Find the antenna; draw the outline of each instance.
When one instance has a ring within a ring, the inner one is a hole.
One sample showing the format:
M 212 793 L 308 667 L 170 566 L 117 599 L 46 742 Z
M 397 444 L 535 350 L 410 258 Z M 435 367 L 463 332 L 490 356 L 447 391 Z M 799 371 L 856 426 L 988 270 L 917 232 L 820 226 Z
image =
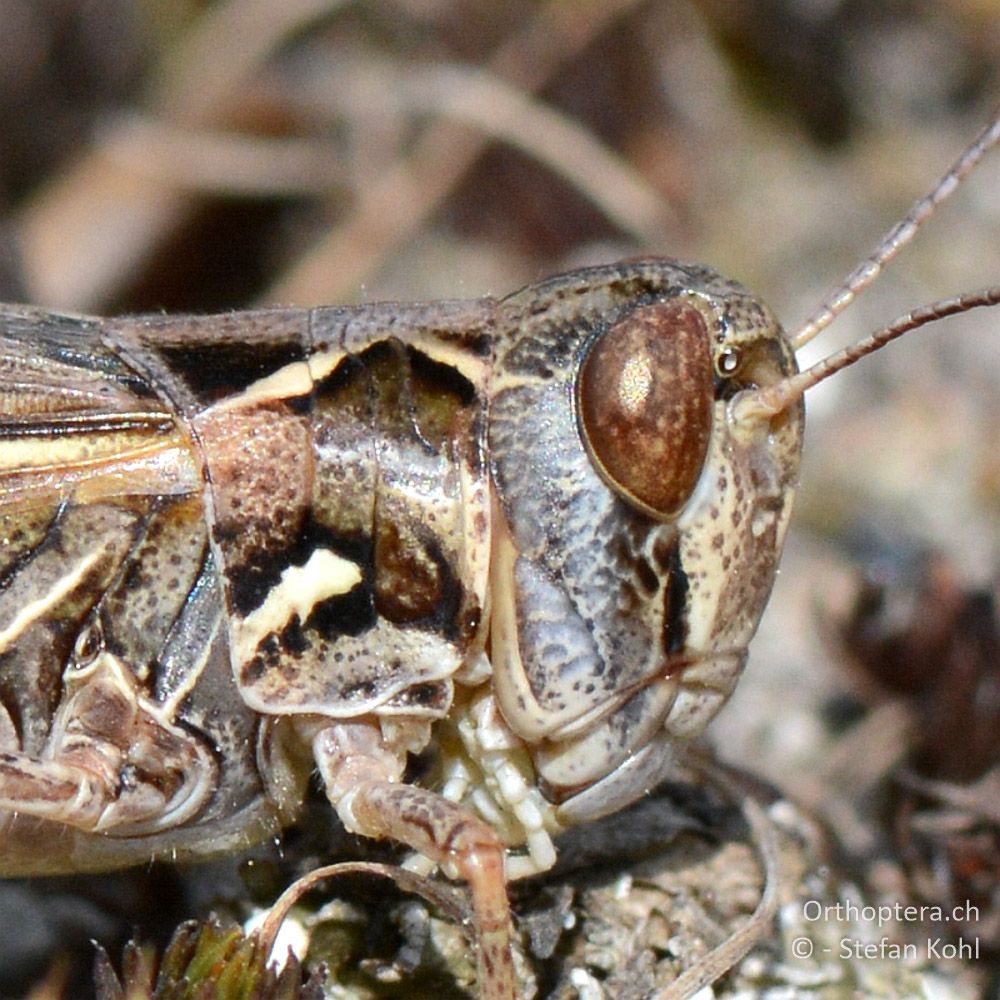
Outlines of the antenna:
M 914 237 L 921 226 L 954 191 L 985 155 L 1000 139 L 1000 107 L 987 124 L 925 196 L 915 202 L 906 217 L 890 229 L 869 256 L 833 291 L 816 311 L 788 337 L 794 350 L 798 350 L 824 329 L 865 289 L 874 282 L 881 272 Z
M 738 421 L 768 418 L 780 413 L 815 385 L 906 333 L 933 322 L 978 308 L 1000 305 L 1000 286 L 993 286 L 979 291 L 966 293 L 920 306 L 859 341 L 825 358 L 808 368 L 769 387 L 741 392 L 734 397 L 730 411 L 733 418 Z
M 770 418 L 782 412 L 815 385 L 908 332 L 941 319 L 976 309 L 1000 304 L 1000 285 L 928 303 L 916 308 L 854 344 L 823 359 L 805 370 L 766 388 L 747 390 L 738 394 L 730 403 L 730 416 L 737 421 L 751 421 Z M 918 230 L 1000 139 L 1000 112 L 999 108 L 987 124 L 925 196 L 915 203 L 906 217 L 889 231 L 873 251 L 788 339 L 794 350 L 801 348 L 832 322 L 881 272 L 913 238 Z

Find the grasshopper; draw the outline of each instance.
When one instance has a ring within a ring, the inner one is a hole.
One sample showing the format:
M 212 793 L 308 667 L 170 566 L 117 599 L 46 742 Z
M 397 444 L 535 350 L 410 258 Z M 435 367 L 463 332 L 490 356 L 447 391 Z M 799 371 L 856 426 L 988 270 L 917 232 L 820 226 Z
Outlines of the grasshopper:
M 470 888 L 481 995 L 489 1000 L 517 997 L 507 882 L 551 868 L 559 832 L 617 811 L 649 791 L 674 769 L 680 748 L 704 729 L 735 687 L 774 580 L 797 482 L 807 389 L 909 330 L 945 316 L 1000 302 L 998 287 L 925 306 L 800 373 L 794 352 L 845 309 L 1000 137 L 999 116 L 808 322 L 789 336 L 753 294 L 705 266 L 652 258 L 568 272 L 499 299 L 103 320 L 4 306 L 0 317 L 0 873 L 10 876 L 108 870 L 162 857 L 193 858 L 243 849 L 294 819 L 313 769 L 347 830 L 400 843 Z M 431 755 L 435 766 L 416 782 L 407 779 L 409 759 Z

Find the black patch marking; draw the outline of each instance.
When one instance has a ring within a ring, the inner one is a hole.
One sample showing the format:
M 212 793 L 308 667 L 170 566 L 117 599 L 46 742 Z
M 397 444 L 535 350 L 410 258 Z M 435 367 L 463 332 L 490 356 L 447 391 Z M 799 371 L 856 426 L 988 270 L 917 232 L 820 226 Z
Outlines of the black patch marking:
M 264 340 L 248 341 L 219 339 L 188 344 L 163 344 L 158 351 L 172 372 L 178 375 L 196 399 L 205 404 L 209 404 L 231 395 L 239 394 L 255 382 L 291 364 L 304 361 L 302 345 L 298 340 Z M 308 409 L 309 394 L 305 393 L 301 398 Z
M 413 379 L 417 383 L 423 383 L 431 391 L 456 396 L 462 406 L 471 406 L 476 400 L 477 395 L 475 386 L 455 367 L 435 360 L 422 351 L 409 345 L 407 349 Z
M 324 402 L 333 401 L 337 395 L 360 377 L 366 377 L 366 371 L 364 363 L 356 354 L 346 354 L 337 364 L 335 368 L 322 378 L 314 381 L 313 390 L 316 400 Z
M 283 572 L 291 566 L 303 567 L 317 549 L 327 549 L 356 563 L 362 571 L 363 579 L 351 592 L 366 591 L 371 599 L 371 580 L 372 548 L 370 540 L 354 540 L 341 536 L 309 517 L 291 545 L 276 549 L 258 551 L 251 561 L 227 569 L 228 596 L 234 611 L 244 619 L 264 603 L 271 590 L 280 583 Z M 216 543 L 222 545 L 230 536 L 257 531 L 266 532 L 268 526 L 244 522 L 229 528 L 216 524 L 213 532 Z
M 689 579 L 683 567 L 679 539 L 671 545 L 668 558 L 667 581 L 664 592 L 665 610 L 663 640 L 665 649 L 668 654 L 676 654 L 682 652 L 686 647 L 688 637 L 687 606 L 689 587 Z
M 342 635 L 357 636 L 373 626 L 377 623 L 377 615 L 367 564 L 363 567 L 365 578 L 348 593 L 331 597 L 317 603 L 312 609 L 304 625 L 306 630 L 314 631 L 327 641 L 331 641 Z

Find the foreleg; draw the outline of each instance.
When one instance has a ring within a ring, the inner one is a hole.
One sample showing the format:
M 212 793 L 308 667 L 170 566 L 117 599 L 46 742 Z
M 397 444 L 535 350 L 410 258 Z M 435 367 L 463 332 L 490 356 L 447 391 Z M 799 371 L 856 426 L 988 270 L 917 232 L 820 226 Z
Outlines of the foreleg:
M 427 789 L 400 783 L 402 763 L 382 746 L 376 727 L 362 723 L 347 723 L 323 728 L 313 740 L 313 751 L 329 797 L 347 829 L 367 837 L 392 839 L 411 847 L 441 866 L 448 875 L 466 880 L 470 890 L 477 941 L 477 969 L 482 1000 L 517 1000 L 512 954 L 512 928 L 504 868 L 505 847 L 493 829 L 460 806 Z

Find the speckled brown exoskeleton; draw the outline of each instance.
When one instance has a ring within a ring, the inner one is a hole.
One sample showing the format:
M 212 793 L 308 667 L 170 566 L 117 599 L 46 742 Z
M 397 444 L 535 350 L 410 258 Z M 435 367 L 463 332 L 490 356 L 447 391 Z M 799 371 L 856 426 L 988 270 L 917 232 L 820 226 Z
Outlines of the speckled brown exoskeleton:
M 684 743 L 700 733 L 734 688 L 774 580 L 798 474 L 805 389 L 914 326 L 1000 299 L 997 288 L 924 307 L 799 375 L 793 352 L 850 303 L 1000 135 L 995 119 L 933 190 L 803 328 L 789 336 L 754 295 L 707 267 L 654 258 L 569 272 L 500 299 L 100 320 L 5 306 L 0 323 L 0 873 L 18 875 L 111 869 L 162 856 L 189 857 L 244 848 L 293 818 L 315 767 L 343 824 L 356 833 L 400 842 L 471 889 L 481 995 L 492 1000 L 517 996 L 506 882 L 550 868 L 558 832 L 621 809 L 668 776 Z M 430 752 L 435 765 L 420 784 L 404 780 L 409 757 Z

